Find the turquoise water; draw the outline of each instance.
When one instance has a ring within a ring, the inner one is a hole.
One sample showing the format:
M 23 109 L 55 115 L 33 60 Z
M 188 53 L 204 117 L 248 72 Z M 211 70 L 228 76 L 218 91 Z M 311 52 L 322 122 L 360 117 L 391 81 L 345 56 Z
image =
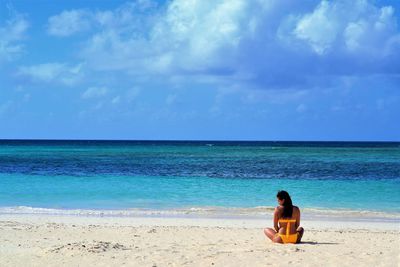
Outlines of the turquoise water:
M 140 142 L 16 141 L 1 141 L 0 146 L 0 208 L 22 206 L 61 209 L 168 209 L 217 206 L 222 207 L 252 207 L 276 205 L 276 191 L 282 189 L 287 190 L 291 195 L 295 204 L 306 208 L 363 210 L 376 211 L 400 212 L 400 150 L 399 143 L 326 143 L 214 142 Z

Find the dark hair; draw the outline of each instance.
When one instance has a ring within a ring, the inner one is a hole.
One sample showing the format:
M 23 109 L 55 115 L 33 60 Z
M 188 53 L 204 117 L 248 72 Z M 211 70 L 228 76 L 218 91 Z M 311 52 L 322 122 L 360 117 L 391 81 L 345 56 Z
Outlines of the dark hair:
M 277 192 L 277 198 L 279 198 L 279 200 L 285 200 L 283 204 L 284 207 L 282 217 L 285 218 L 290 218 L 292 217 L 293 207 L 292 201 L 290 196 L 288 193 L 288 192 L 282 190 Z

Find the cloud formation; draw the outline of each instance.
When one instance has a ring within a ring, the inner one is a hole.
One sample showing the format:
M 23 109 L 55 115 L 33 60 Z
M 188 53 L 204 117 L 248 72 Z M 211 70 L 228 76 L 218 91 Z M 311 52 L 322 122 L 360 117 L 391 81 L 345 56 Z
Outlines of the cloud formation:
M 81 97 L 84 99 L 97 98 L 101 97 L 107 94 L 108 90 L 106 87 L 90 87 L 83 93 Z M 113 102 L 115 99 L 114 97 Z M 118 101 L 117 99 L 116 101 Z
M 377 7 L 367 1 L 329 1 L 323 0 L 313 11 L 302 16 L 295 22 L 293 34 L 295 38 L 302 40 L 311 46 L 314 52 L 320 55 L 328 53 L 334 53 L 333 49 L 345 50 L 351 53 L 381 53 L 383 49 L 396 49 L 390 43 L 392 38 L 398 38 L 399 34 L 397 31 L 396 19 L 394 16 L 394 8 L 390 6 Z
M 277 89 L 281 88 L 330 86 L 337 81 L 336 76 L 373 75 L 391 70 L 395 61 L 399 61 L 400 39 L 393 6 L 376 6 L 373 2 L 364 0 L 346 1 L 341 0 L 331 1 L 322 0 L 302 5 L 292 4 L 291 13 L 287 13 L 289 4 L 284 1 L 259 1 L 231 0 L 212 1 L 192 0 L 173 0 L 160 7 L 155 1 L 141 1 L 125 4 L 113 10 L 100 11 L 78 10 L 65 11 L 49 19 L 49 24 L 69 25 L 61 30 L 53 30 L 60 36 L 66 36 L 90 29 L 88 37 L 83 41 L 80 56 L 94 71 L 120 71 L 135 77 L 164 77 L 164 82 L 194 82 L 218 84 L 223 86 L 241 83 L 244 87 Z
M 16 74 L 19 76 L 23 76 L 31 78 L 34 81 L 47 82 L 51 82 L 60 83 L 66 85 L 72 85 L 79 81 L 83 76 L 82 69 L 83 64 L 80 64 L 72 66 L 65 63 L 46 63 L 42 64 L 27 66 L 21 66 Z
M 13 17 L 5 22 L 5 25 L 0 25 L 0 63 L 3 61 L 10 61 L 19 55 L 24 51 L 24 46 L 21 41 L 25 39 L 27 30 L 29 26 L 28 22 L 22 15 L 18 14 L 14 14 Z
M 82 32 L 89 30 L 90 26 L 90 13 L 83 10 L 67 10 L 58 15 L 53 16 L 48 19 L 48 25 L 47 32 L 52 35 L 63 37 L 72 35 L 77 33 Z

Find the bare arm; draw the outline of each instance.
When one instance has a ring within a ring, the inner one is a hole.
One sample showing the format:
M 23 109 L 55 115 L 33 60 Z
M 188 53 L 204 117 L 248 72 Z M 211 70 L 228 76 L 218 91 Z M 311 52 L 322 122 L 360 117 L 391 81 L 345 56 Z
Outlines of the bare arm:
M 275 208 L 273 222 L 274 226 L 274 230 L 275 228 L 276 232 L 279 232 L 279 228 L 278 224 L 279 218 L 279 212 L 278 208 Z
M 296 219 L 296 230 L 300 225 L 300 216 L 301 218 L 300 214 L 300 210 L 298 207 L 298 215 Z

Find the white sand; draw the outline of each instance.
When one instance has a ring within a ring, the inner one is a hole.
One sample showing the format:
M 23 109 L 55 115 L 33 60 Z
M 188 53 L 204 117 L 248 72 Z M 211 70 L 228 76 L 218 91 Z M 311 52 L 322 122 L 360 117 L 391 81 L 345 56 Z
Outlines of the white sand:
M 272 244 L 263 234 L 263 227 L 271 226 L 270 220 L 251 219 L 247 217 L 232 219 L 152 217 L 101 217 L 6 214 L 0 214 L 0 266 L 169 266 L 289 266 L 353 266 L 400 266 L 400 225 L 395 222 L 371 222 L 327 220 L 319 221 L 302 221 L 306 231 L 301 244 L 293 245 Z

